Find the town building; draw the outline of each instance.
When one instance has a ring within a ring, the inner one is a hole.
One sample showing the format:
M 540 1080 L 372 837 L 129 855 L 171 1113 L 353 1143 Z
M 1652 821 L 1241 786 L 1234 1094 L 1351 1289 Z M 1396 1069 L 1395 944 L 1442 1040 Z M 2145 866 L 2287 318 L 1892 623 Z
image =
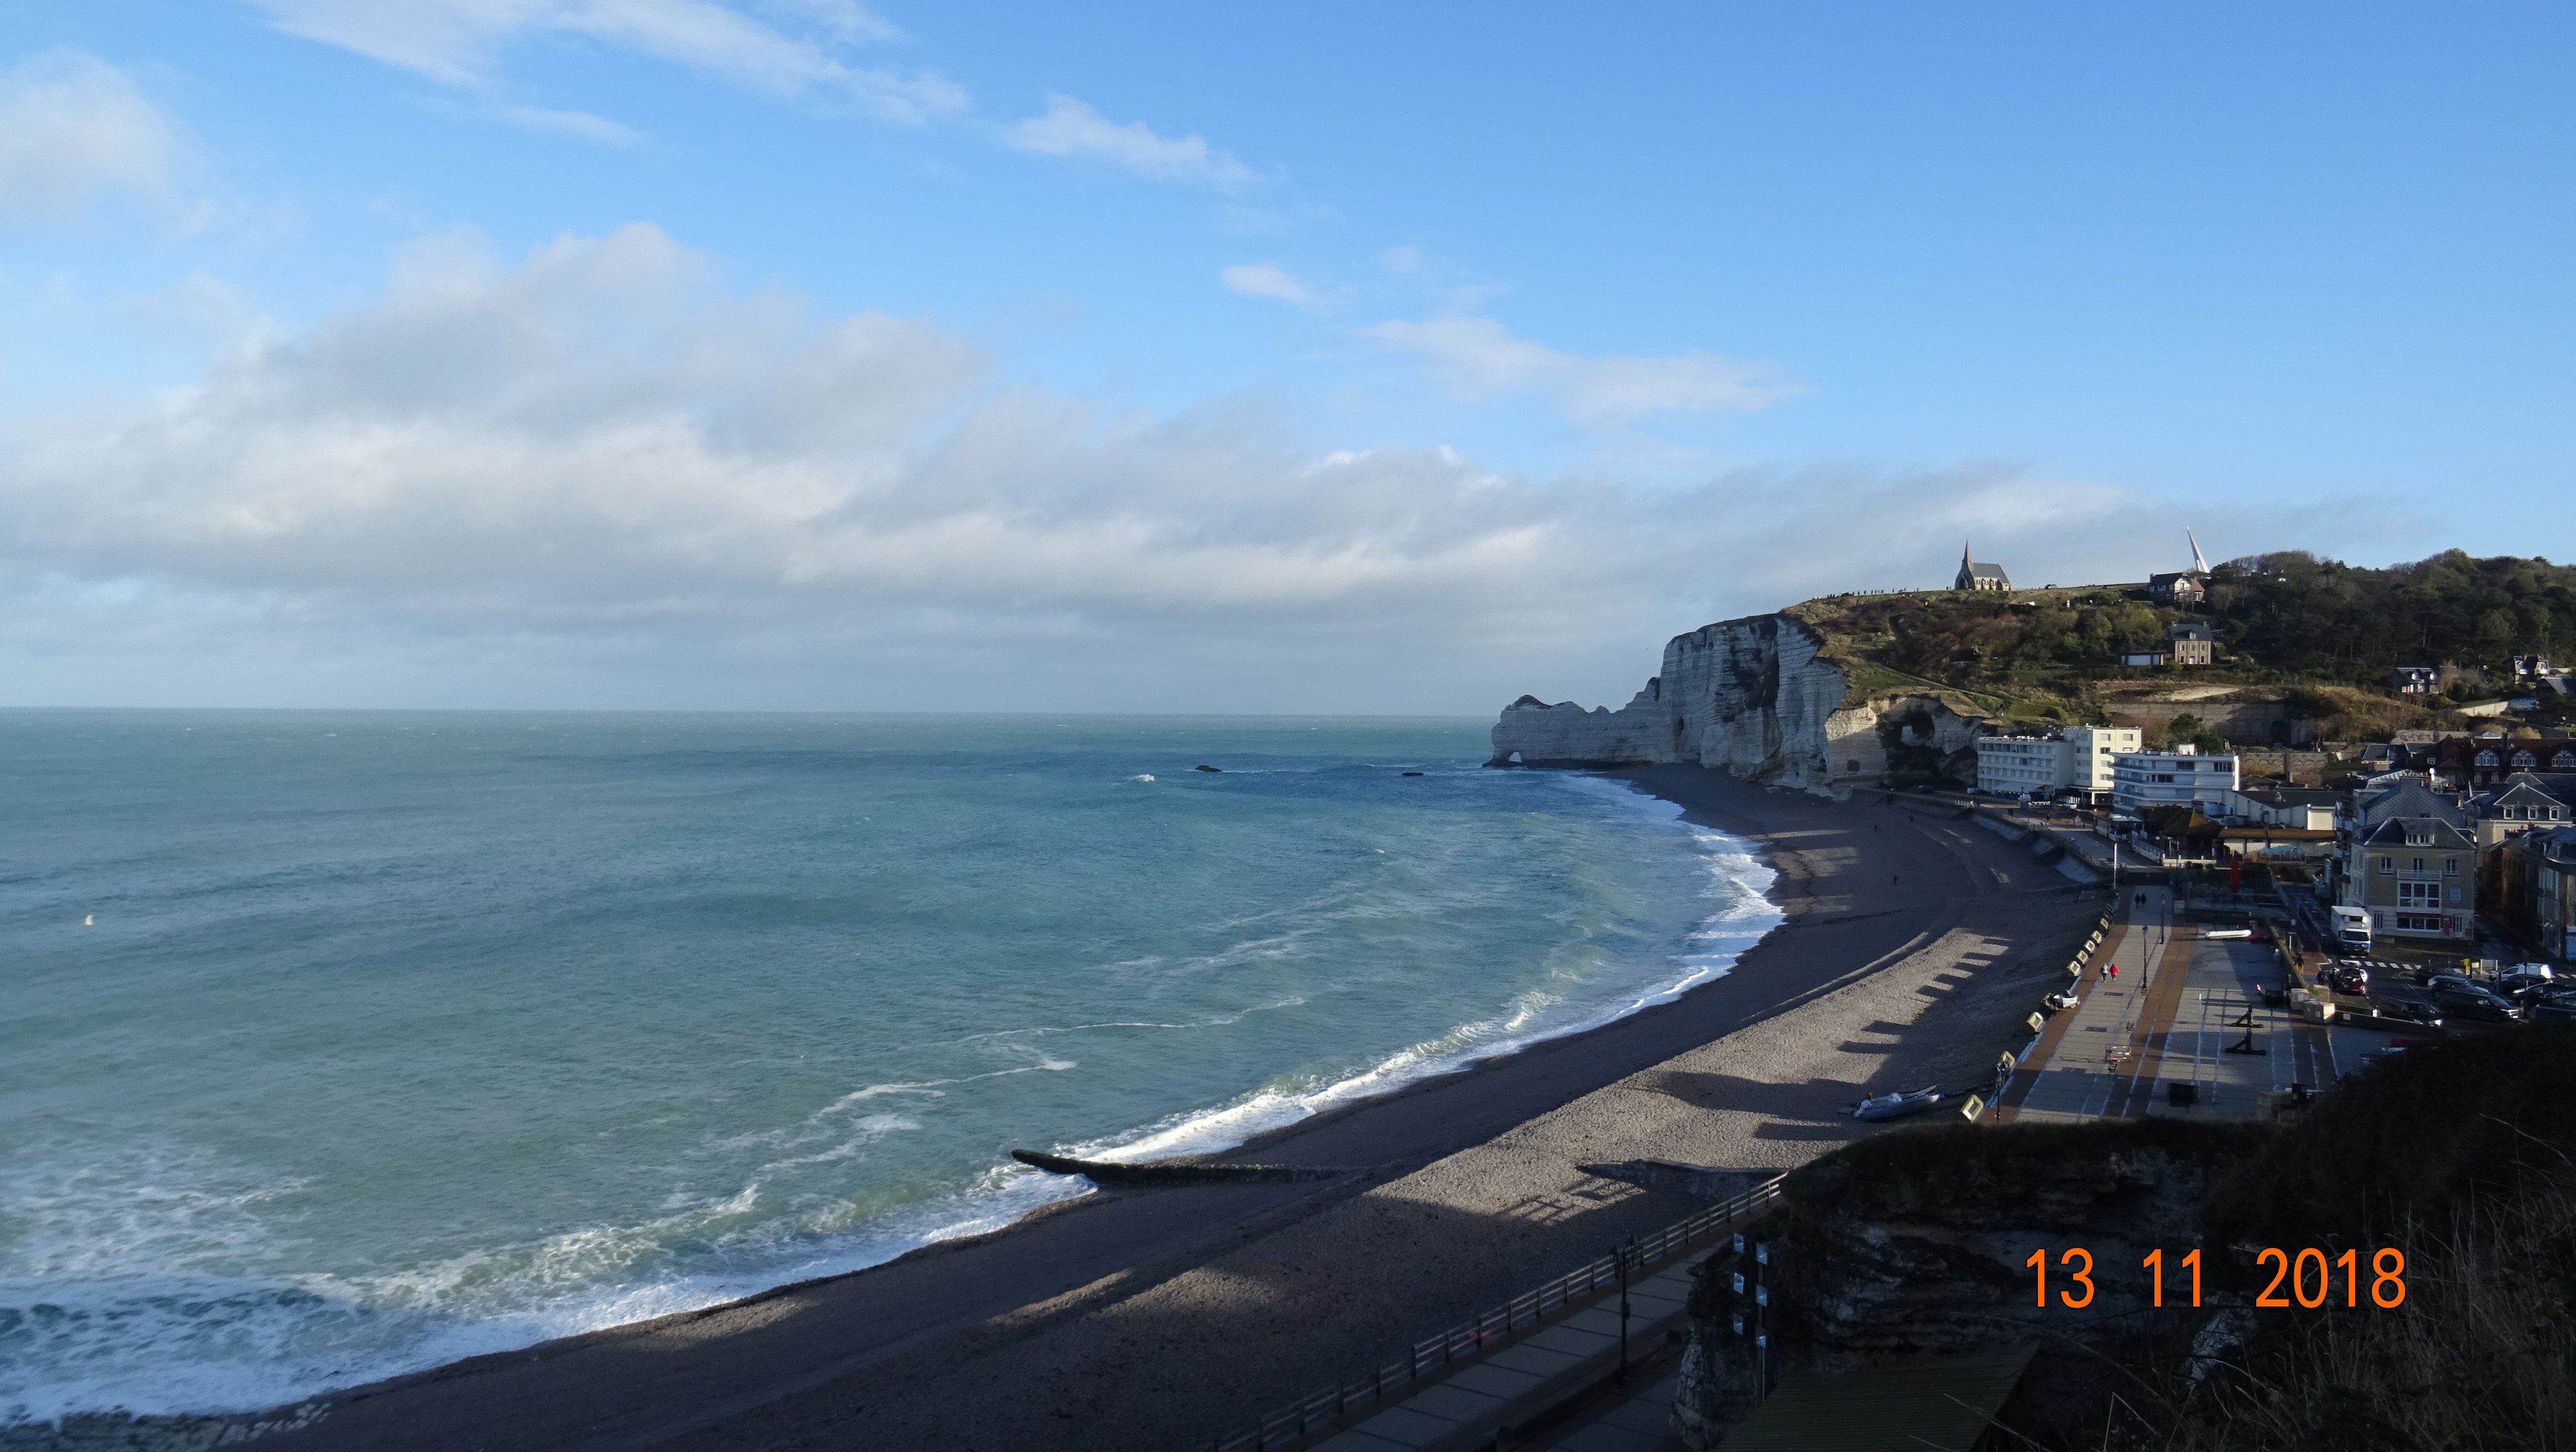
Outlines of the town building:
M 2000 565 L 1975 563 L 1969 546 L 1963 544 L 1963 554 L 1960 568 L 1954 580 L 1954 590 L 1969 592 L 2010 592 L 2012 587 L 2007 575 Z
M 2222 805 L 2222 815 L 2240 824 L 2308 831 L 2333 831 L 2345 794 L 2334 790 L 2271 785 L 2241 787 L 2230 793 Z
M 2125 667 L 2161 667 L 2167 664 L 2170 658 L 2169 651 L 2160 649 L 2126 652 L 2119 657 L 2119 663 Z
M 2391 671 L 2389 686 L 2390 691 L 2402 695 L 2426 695 L 2437 694 L 2441 688 L 2439 669 L 2431 666 L 2400 666 Z
M 2471 791 L 2483 791 L 2498 787 L 2517 772 L 2576 772 L 2576 739 L 2508 736 L 2496 729 L 2474 736 L 2448 735 L 2426 747 L 2410 753 L 2409 764 L 2420 766 L 2450 786 Z
M 2087 726 L 2042 732 L 1989 736 L 1978 739 L 1978 790 L 1992 795 L 2039 796 L 2070 789 L 2092 794 L 2113 787 L 2112 763 L 2120 753 L 2138 751 L 2143 737 L 2137 728 Z
M 2513 774 L 2494 789 L 2471 796 L 2466 805 L 2481 849 L 2498 846 L 2507 839 L 2539 828 L 2576 822 L 2576 773 L 2538 773 L 2526 771 Z
M 2232 754 L 2201 755 L 2188 744 L 2166 751 L 2124 753 L 2113 757 L 2113 802 L 2115 809 L 2133 815 L 2157 806 L 2187 806 L 2213 817 L 2224 812 L 2228 797 L 2239 788 L 2239 759 Z
M 2500 924 L 2542 953 L 2563 962 L 2576 958 L 2576 826 L 2565 826 L 2520 835 L 2507 844 L 2501 855 L 2501 902 L 2497 917 Z
M 2366 910 L 2377 935 L 2452 943 L 2473 942 L 2478 856 L 2466 810 L 2411 776 L 2357 797 L 2343 835 L 2335 876 L 2336 903 Z
M 2177 666 L 2209 666 L 2214 662 L 2215 632 L 2205 623 L 2190 621 L 2169 626 L 2167 650 L 2171 663 Z

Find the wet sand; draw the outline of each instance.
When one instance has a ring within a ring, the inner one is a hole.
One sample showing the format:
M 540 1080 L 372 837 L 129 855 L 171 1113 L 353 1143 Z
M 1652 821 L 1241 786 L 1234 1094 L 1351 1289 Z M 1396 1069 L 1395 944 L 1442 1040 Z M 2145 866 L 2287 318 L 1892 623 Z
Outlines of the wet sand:
M 1255 1414 L 1686 1213 L 1695 1202 L 1584 1173 L 1581 1164 L 1655 1157 L 1765 1173 L 1800 1163 L 1864 1130 L 1836 1112 L 1865 1089 L 1981 1083 L 2008 1031 L 2098 909 L 2098 899 L 1989 834 L 1945 816 L 1755 788 L 1693 767 L 1627 773 L 1698 820 L 1760 843 L 1780 876 L 1772 894 L 1787 919 L 1724 977 L 1666 1005 L 1278 1131 L 1228 1158 L 1368 1168 L 1333 1181 L 1113 1191 L 1070 1202 L 991 1235 L 932 1247 L 890 1264 L 710 1309 L 482 1358 L 320 1399 L 314 1424 L 259 1440 L 277 1449 L 824 1448 L 1190 1447 L 1246 1424 Z

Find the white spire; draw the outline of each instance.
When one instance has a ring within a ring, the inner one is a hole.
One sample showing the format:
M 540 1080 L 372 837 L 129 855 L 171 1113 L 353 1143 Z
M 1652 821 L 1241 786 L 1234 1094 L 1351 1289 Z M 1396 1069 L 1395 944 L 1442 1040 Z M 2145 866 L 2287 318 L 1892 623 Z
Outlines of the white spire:
M 2187 529 L 2187 538 L 2190 542 L 2195 572 L 2204 574 L 2209 573 L 2210 568 L 2191 530 Z

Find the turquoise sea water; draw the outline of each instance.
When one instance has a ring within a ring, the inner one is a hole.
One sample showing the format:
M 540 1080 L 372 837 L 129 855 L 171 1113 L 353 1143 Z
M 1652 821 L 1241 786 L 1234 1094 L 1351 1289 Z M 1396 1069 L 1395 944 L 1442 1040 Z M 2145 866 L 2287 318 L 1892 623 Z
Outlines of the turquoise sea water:
M 108 712 L 0 712 L 0 1423 L 83 1410 L 237 1410 L 870 1263 L 1080 1190 L 1007 1161 L 1014 1145 L 1136 1158 L 1217 1148 L 1335 1102 L 1628 1012 L 1719 972 L 1776 920 L 1749 852 L 1613 781 L 1486 769 L 1483 721 Z

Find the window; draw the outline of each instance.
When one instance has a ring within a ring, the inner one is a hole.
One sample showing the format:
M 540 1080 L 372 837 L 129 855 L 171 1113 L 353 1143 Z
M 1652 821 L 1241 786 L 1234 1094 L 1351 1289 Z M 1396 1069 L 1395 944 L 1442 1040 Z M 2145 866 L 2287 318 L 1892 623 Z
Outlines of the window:
M 2456 856 L 2446 856 L 2443 861 L 2445 875 L 2457 875 L 2458 869 L 2458 860 Z
M 2378 861 L 2378 870 L 2383 873 L 2393 872 L 2393 858 L 2388 856 L 2381 856 Z
M 2431 882 L 2401 881 L 2398 885 L 2398 904 L 2400 908 L 2437 907 L 2440 902 L 2438 884 Z
M 2534 768 L 2537 764 L 2537 760 L 2532 752 L 2525 750 L 2520 750 L 2513 753 L 2512 764 L 2515 768 L 2526 770 Z
M 2427 916 L 2399 913 L 2395 919 L 2397 931 L 2439 933 L 2443 931 L 2443 919 L 2438 916 Z
M 2418 873 L 2426 872 L 2426 859 L 2422 857 L 2411 858 L 2411 870 Z
M 2478 752 L 2474 759 L 2474 764 L 2479 767 L 2490 768 L 2496 767 L 2499 763 L 2496 753 L 2490 750 Z

